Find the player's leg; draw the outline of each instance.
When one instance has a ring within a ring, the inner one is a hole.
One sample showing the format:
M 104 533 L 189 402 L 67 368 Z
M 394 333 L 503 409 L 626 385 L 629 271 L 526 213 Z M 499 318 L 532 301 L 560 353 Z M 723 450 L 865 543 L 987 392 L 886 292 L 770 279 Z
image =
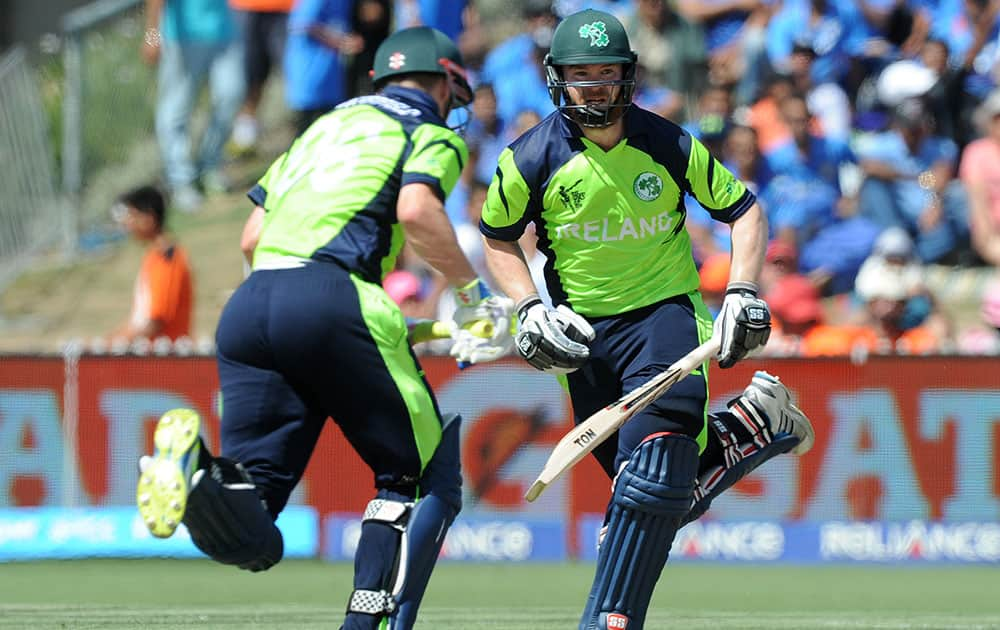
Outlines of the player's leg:
M 667 558 L 682 517 L 689 510 L 698 463 L 698 445 L 691 437 L 673 433 L 649 435 L 634 451 L 615 479 L 614 490 L 608 511 L 607 526 L 599 553 L 596 573 L 587 604 L 581 619 L 580 628 L 606 630 L 617 628 L 642 628 L 651 596 Z
M 148 505 L 143 516 L 155 535 L 172 535 L 180 513 L 195 545 L 214 560 L 254 571 L 267 569 L 281 559 L 283 543 L 274 521 L 301 476 L 326 416 L 310 413 L 300 394 L 281 372 L 272 353 L 276 332 L 283 328 L 280 316 L 267 321 L 261 314 L 274 314 L 270 294 L 276 272 L 253 274 L 234 294 L 222 312 L 217 333 L 218 365 L 223 404 L 222 441 L 224 457 L 211 457 L 198 437 L 198 421 L 196 413 L 167 414 L 158 425 L 155 436 L 157 453 L 147 461 L 136 493 L 141 512 Z
M 707 396 L 707 377 L 703 369 L 693 372 L 623 426 L 617 437 L 617 449 L 612 470 L 616 474 L 607 513 L 594 581 L 580 625 L 580 629 L 642 628 L 649 601 L 683 517 L 690 508 L 698 466 L 698 456 L 705 439 L 705 408 Z M 589 404 L 588 388 L 606 383 L 601 373 L 618 374 L 621 391 L 630 391 L 670 365 L 710 335 L 709 317 L 695 317 L 700 313 L 692 299 L 684 296 L 612 320 L 594 322 L 598 341 L 591 347 L 591 362 L 568 377 L 575 413 L 585 414 L 592 410 L 579 408 L 578 402 Z
M 699 470 L 694 505 L 684 519 L 685 524 L 699 518 L 709 507 L 716 497 L 768 460 L 787 452 L 800 456 L 810 450 L 815 440 L 814 430 L 808 418 L 794 403 L 794 399 L 787 388 L 778 378 L 763 371 L 757 371 L 742 395 L 728 403 L 729 411 L 713 415 L 709 423 L 709 446 L 703 454 Z
M 461 485 L 458 417 L 445 424 L 409 344 L 404 317 L 380 287 L 343 273 L 334 291 L 338 298 L 326 314 L 340 323 L 336 335 L 311 340 L 316 349 L 350 357 L 349 365 L 336 365 L 314 393 L 320 407 L 336 420 L 344 434 L 373 473 L 377 493 L 366 509 L 355 559 L 354 588 L 343 627 L 352 630 L 385 627 L 400 629 L 411 627 L 448 528 L 461 507 Z

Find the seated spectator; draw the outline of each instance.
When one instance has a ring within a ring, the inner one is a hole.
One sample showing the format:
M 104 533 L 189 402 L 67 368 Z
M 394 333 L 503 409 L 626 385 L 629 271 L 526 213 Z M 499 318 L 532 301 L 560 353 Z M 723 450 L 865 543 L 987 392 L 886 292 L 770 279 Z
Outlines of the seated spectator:
M 926 293 L 923 267 L 915 255 L 913 242 L 903 228 L 891 227 L 881 233 L 875 243 L 871 254 L 862 265 L 858 273 L 855 284 L 855 293 L 862 302 L 867 302 L 874 297 L 885 276 L 890 276 L 898 283 L 906 296 L 912 296 Z
M 983 290 L 980 311 L 980 322 L 973 326 L 962 330 L 957 341 L 958 351 L 963 354 L 982 355 L 995 355 L 1000 354 L 1000 275 L 987 283 Z
M 535 52 L 535 45 L 532 34 L 537 31 L 551 33 L 559 20 L 552 9 L 553 0 L 525 0 L 522 4 L 522 23 L 518 33 L 502 41 L 486 55 L 479 81 L 494 84 L 499 81 L 509 81 L 511 73 L 515 72 L 524 66 L 532 63 Z
M 859 193 L 859 212 L 882 227 L 901 226 L 914 238 L 919 256 L 925 262 L 953 261 L 963 253 L 968 233 L 967 202 L 961 183 L 954 179 L 954 166 L 957 156 L 957 148 L 951 140 L 933 134 L 933 122 L 920 100 L 913 99 L 902 102 L 894 111 L 892 128 L 887 132 L 864 138 L 858 143 L 857 154 L 865 177 Z
M 132 342 L 139 339 L 154 340 L 160 337 L 166 337 L 173 341 L 190 336 L 193 305 L 193 292 L 191 274 L 186 251 L 168 234 L 165 227 L 166 205 L 163 195 L 152 186 L 142 186 L 122 195 L 114 212 L 117 220 L 133 238 L 145 244 L 146 250 L 135 282 L 133 300 L 129 318 L 110 335 L 112 342 Z
M 1000 267 L 1000 90 L 995 90 L 983 104 L 977 114 L 977 122 L 981 124 L 982 135 L 967 146 L 963 152 L 959 171 L 961 180 L 968 194 L 970 219 L 971 245 L 976 254 L 984 261 L 993 266 Z
M 859 293 L 864 295 L 864 309 L 860 319 L 873 334 L 874 342 L 867 347 L 868 351 L 883 354 L 929 354 L 938 352 L 946 346 L 947 337 L 942 331 L 942 326 L 932 318 L 933 304 L 924 294 L 916 293 L 905 283 L 906 267 L 900 266 L 893 272 L 860 276 Z
M 756 131 L 751 127 L 740 125 L 731 125 L 724 140 L 720 157 L 724 165 L 753 192 L 759 195 L 773 177 L 774 173 L 761 152 L 758 144 Z
M 769 242 L 766 251 L 765 260 L 759 277 L 761 293 L 766 294 L 780 280 L 786 276 L 798 273 L 798 252 L 793 244 L 785 240 L 776 239 Z
M 843 83 L 854 59 L 863 52 L 863 38 L 862 19 L 854 2 L 819 0 L 809 0 L 801 2 L 784 2 L 769 24 L 767 32 L 767 55 L 772 67 L 782 72 L 788 72 L 796 41 L 811 41 L 816 57 L 811 69 L 815 85 L 830 82 Z
M 543 65 L 543 60 L 551 43 L 553 28 L 541 26 L 531 34 L 532 47 L 530 53 L 522 63 L 508 70 L 506 75 L 495 78 L 492 84 L 496 95 L 497 109 L 500 119 L 513 122 L 521 111 L 530 110 L 543 117 L 556 110 L 546 84 L 546 71 Z
M 765 299 L 771 308 L 773 331 L 766 348 L 767 356 L 801 356 L 805 357 L 848 356 L 858 347 L 866 348 L 874 342 L 874 336 L 866 328 L 850 325 L 827 324 L 824 310 L 817 287 L 811 280 L 797 273 L 790 273 L 780 277 L 765 294 Z
M 838 144 L 845 146 L 850 137 L 852 116 L 850 103 L 847 94 L 841 86 L 831 80 L 817 84 L 812 76 L 812 68 L 817 55 L 812 41 L 797 41 L 794 45 L 789 67 L 789 73 L 795 85 L 795 89 L 805 97 L 809 112 L 813 115 L 812 126 L 813 135 L 825 138 Z
M 667 90 L 674 93 L 693 94 L 701 92 L 707 77 L 706 54 L 702 30 L 684 17 L 667 0 L 634 0 L 635 11 L 621 19 L 634 50 L 639 51 L 642 70 L 638 83 L 640 94 L 656 90 Z
M 775 147 L 790 141 L 791 132 L 782 117 L 779 104 L 795 92 L 794 84 L 789 74 L 772 73 L 765 81 L 761 95 L 748 110 L 746 123 L 757 132 L 760 150 L 765 154 L 769 152 Z
M 756 94 L 766 58 L 765 51 L 765 30 L 778 3 L 771 0 L 744 1 L 740 0 L 677 0 L 676 11 L 691 22 L 703 28 L 708 59 L 709 79 L 712 83 L 737 85 L 738 101 L 745 104 Z
M 959 71 L 962 85 L 958 95 L 960 99 L 953 111 L 957 115 L 954 141 L 962 148 L 976 136 L 972 118 L 976 105 L 987 97 L 989 93 L 997 84 L 994 73 L 1000 59 L 1000 47 L 996 43 L 1000 37 L 999 4 L 993 0 L 965 0 L 961 2 L 939 2 L 932 11 L 931 38 L 944 41 L 949 52 L 949 66 Z
M 808 178 L 819 178 L 835 189 L 839 196 L 840 188 L 839 176 L 841 165 L 856 161 L 845 141 L 831 139 L 819 132 L 812 129 L 812 114 L 804 97 L 798 93 L 787 96 L 780 104 L 780 114 L 790 133 L 789 140 L 772 147 L 764 153 L 772 172 L 790 174 Z
M 488 184 L 494 175 L 500 153 L 516 136 L 510 133 L 507 122 L 498 116 L 496 95 L 492 85 L 483 83 L 475 86 L 471 117 L 465 136 L 470 152 L 475 152 L 477 162 L 474 172 L 474 179 Z

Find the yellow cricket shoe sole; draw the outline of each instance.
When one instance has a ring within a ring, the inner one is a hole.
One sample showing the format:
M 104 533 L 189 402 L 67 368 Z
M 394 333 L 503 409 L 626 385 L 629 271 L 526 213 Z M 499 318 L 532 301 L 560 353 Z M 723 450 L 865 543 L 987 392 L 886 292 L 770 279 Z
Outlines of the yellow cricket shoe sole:
M 137 486 L 136 499 L 140 515 L 152 535 L 161 538 L 169 538 L 178 527 L 184 515 L 191 476 L 197 466 L 200 444 L 199 436 L 200 418 L 195 411 L 188 409 L 174 409 L 164 414 L 158 422 L 154 434 L 155 451 L 153 457 L 145 460 Z

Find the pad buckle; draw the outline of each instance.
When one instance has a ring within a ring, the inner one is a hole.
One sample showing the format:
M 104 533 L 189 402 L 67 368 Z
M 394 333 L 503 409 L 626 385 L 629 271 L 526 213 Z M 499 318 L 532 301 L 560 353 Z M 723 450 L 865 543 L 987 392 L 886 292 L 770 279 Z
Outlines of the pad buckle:
M 384 590 L 373 591 L 375 590 L 356 589 L 353 592 L 350 599 L 347 612 L 374 615 L 378 616 L 391 614 L 396 608 L 396 603 L 391 594 Z

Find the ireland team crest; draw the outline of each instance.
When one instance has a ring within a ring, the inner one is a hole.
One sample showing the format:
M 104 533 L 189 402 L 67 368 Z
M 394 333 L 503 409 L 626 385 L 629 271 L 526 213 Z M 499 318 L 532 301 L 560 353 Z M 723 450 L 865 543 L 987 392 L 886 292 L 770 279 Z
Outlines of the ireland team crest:
M 595 21 L 595 22 L 583 25 L 579 28 L 579 37 L 585 39 L 590 37 L 590 46 L 604 47 L 611 43 L 606 32 L 606 24 L 602 21 Z
M 633 186 L 634 194 L 640 199 L 644 201 L 652 201 L 658 198 L 662 192 L 663 188 L 663 183 L 661 178 L 653 172 L 643 172 L 635 178 Z

